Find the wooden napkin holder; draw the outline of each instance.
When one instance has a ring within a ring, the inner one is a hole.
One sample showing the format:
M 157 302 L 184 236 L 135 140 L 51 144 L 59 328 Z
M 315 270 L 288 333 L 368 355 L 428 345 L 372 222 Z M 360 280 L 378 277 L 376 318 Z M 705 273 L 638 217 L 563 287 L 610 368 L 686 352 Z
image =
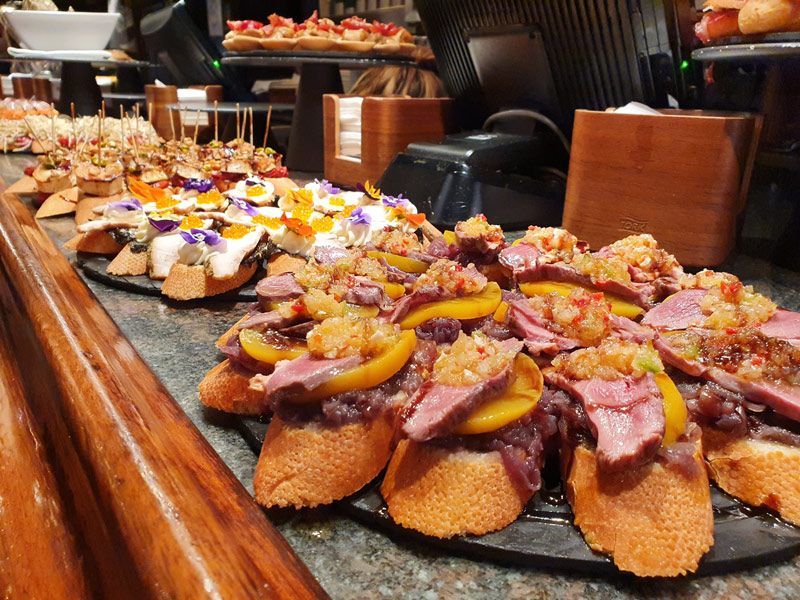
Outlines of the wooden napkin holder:
M 379 179 L 391 161 L 412 142 L 437 141 L 453 130 L 452 99 L 444 98 L 365 97 L 361 109 L 361 159 L 344 156 L 340 153 L 339 104 L 339 99 L 347 96 L 328 94 L 323 96 L 324 126 L 324 176 L 328 180 L 341 185 L 354 186 L 367 180 L 374 182 Z
M 577 110 L 575 116 L 563 225 L 595 249 L 631 234 L 650 233 L 683 264 L 689 266 L 715 266 L 723 262 L 735 245 L 738 218 L 746 201 L 755 155 L 760 135 L 762 118 L 753 114 L 665 110 L 663 116 L 641 115 L 619 115 L 609 112 Z

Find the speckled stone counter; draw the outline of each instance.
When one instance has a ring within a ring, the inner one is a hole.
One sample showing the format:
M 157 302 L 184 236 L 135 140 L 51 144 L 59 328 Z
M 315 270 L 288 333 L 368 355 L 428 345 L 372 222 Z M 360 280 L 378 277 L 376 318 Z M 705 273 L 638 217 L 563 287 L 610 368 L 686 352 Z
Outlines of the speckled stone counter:
M 719 577 L 692 577 L 675 580 L 637 580 L 631 577 L 604 579 L 538 570 L 533 563 L 530 568 L 510 567 L 446 555 L 440 551 L 372 530 L 341 514 L 335 507 L 317 511 L 269 513 L 284 536 L 333 598 L 570 598 L 684 597 L 771 598 L 800 598 L 800 559 Z M 88 286 L 203 434 L 244 485 L 250 488 L 256 458 L 225 416 L 202 409 L 197 398 L 197 386 L 205 372 L 219 361 L 212 342 L 247 309 L 245 304 L 210 300 L 187 304 L 170 303 L 158 298 L 130 294 L 87 280 Z M 777 269 L 761 261 L 740 257 L 725 266 L 789 309 L 800 309 L 800 274 Z M 0 176 L 12 183 L 25 165 L 33 161 L 30 157 L 0 157 Z M 41 224 L 60 243 L 72 236 L 74 223 L 70 218 L 53 218 Z

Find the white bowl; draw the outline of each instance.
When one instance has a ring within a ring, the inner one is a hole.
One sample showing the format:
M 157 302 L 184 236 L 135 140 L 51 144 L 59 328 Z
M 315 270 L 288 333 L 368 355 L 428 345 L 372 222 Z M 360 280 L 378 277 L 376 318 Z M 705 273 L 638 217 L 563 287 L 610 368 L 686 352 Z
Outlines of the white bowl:
M 16 39 L 28 49 L 45 51 L 62 50 L 104 50 L 109 41 L 119 18 L 119 13 L 105 13 L 13 10 L 5 13 Z

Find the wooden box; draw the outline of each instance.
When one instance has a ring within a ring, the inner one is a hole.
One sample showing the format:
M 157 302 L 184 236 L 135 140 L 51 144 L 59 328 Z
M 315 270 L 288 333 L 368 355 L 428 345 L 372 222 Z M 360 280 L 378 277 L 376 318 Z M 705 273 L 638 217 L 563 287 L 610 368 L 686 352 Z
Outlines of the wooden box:
M 662 111 L 665 115 L 618 115 L 613 112 L 576 111 L 564 215 L 564 227 L 597 248 L 633 233 L 650 233 L 683 264 L 689 266 L 712 266 L 721 264 L 735 245 L 737 218 L 744 207 L 761 126 L 761 117 L 742 113 L 713 113 L 698 111 Z
M 452 119 L 452 100 L 448 98 L 429 99 L 396 97 L 364 97 L 361 109 L 361 160 L 341 155 L 339 141 L 340 137 L 338 103 L 341 95 L 327 94 L 323 97 L 324 121 L 324 175 L 326 179 L 341 185 L 354 186 L 367 180 L 374 182 L 380 178 L 386 168 L 396 155 L 413 142 L 434 141 L 440 139 L 453 130 Z

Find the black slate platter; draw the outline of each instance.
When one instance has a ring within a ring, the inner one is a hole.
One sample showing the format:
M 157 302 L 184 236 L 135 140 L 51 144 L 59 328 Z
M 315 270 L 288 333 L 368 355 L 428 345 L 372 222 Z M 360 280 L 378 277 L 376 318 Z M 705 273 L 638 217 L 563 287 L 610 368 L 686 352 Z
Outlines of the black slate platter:
M 118 289 L 143 295 L 160 296 L 162 281 L 150 279 L 146 276 L 117 276 L 108 274 L 106 270 L 113 257 L 84 253 L 77 253 L 76 264 L 88 278 Z M 241 288 L 213 297 L 217 299 L 228 299 L 234 301 L 256 302 L 257 298 L 255 291 L 255 284 L 265 275 L 259 269 L 247 284 Z
M 380 492 L 378 478 L 356 494 L 337 503 L 343 511 L 369 526 L 383 530 L 394 536 L 410 539 L 443 548 L 457 554 L 495 562 L 596 575 L 611 576 L 621 574 L 608 557 L 593 552 L 585 543 L 579 531 L 572 523 L 572 513 L 559 484 L 536 495 L 516 521 L 501 531 L 478 537 L 467 536 L 446 540 L 435 539 L 397 526 L 388 515 Z M 749 507 L 724 493 L 712 484 L 712 502 L 714 514 L 714 546 L 703 559 L 698 570 L 699 575 L 713 575 L 751 568 L 789 559 L 800 551 L 800 529 L 782 521 L 768 511 Z M 264 419 L 237 417 L 238 428 L 251 449 L 259 454 L 268 424 Z

